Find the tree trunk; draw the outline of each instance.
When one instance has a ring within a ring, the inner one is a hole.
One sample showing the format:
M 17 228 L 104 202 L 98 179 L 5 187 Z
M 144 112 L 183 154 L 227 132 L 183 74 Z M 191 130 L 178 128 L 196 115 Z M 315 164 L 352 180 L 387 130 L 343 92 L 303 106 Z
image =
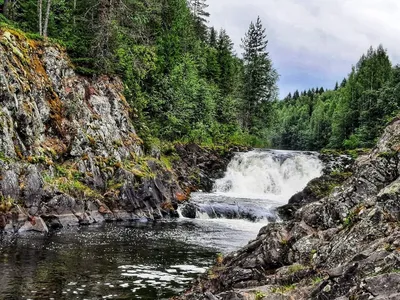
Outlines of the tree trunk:
M 46 14 L 45 21 L 43 29 L 43 36 L 46 37 L 48 36 L 48 26 L 50 14 L 51 2 L 51 0 L 46 0 L 48 1 L 47 4 Z
M 39 29 L 39 33 L 42 37 L 43 34 L 42 23 L 42 5 L 43 0 L 38 0 L 38 13 Z
M 76 8 L 77 4 L 76 0 L 74 0 L 73 5 L 73 22 L 74 28 L 75 30 L 76 22 Z
M 8 12 L 9 0 L 4 0 L 3 8 L 3 12 L 4 16 L 8 18 Z

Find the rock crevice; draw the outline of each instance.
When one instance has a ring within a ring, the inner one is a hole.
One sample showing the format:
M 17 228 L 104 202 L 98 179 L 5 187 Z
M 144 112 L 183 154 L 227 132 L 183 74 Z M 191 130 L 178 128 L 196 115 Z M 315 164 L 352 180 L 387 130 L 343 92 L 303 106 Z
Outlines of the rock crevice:
M 219 299 L 398 299 L 400 294 L 400 192 L 399 188 L 400 148 L 400 119 L 396 119 L 386 129 L 376 147 L 367 154 L 359 157 L 351 168 L 326 196 L 316 188 L 321 186 L 325 192 L 326 177 L 315 180 L 301 193 L 292 198 L 290 205 L 277 210 L 286 217 L 283 223 L 272 223 L 261 229 L 257 238 L 244 248 L 225 257 L 221 265 L 215 267 L 206 275 L 198 280 L 194 285 L 181 299 L 207 299 L 206 291 Z
M 49 228 L 61 228 L 65 226 L 117 220 L 154 219 L 177 216 L 176 210 L 178 203 L 186 200 L 191 190 L 210 187 L 212 173 L 224 168 L 229 160 L 229 151 L 225 153 L 192 145 L 176 145 L 171 157 L 146 156 L 143 150 L 143 143 L 137 134 L 130 117 L 132 110 L 123 95 L 124 86 L 121 80 L 107 76 L 90 78 L 77 74 L 65 52 L 62 48 L 49 42 L 31 40 L 20 32 L 5 28 L 0 28 L 0 200 L 1 230 L 30 230 L 45 231 Z

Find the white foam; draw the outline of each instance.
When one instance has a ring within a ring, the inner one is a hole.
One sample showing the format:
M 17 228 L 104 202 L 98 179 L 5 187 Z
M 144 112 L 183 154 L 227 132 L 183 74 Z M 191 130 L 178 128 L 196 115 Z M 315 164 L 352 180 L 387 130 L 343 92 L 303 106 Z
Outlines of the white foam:
M 291 196 L 300 191 L 306 186 L 308 182 L 314 178 L 318 177 L 322 174 L 323 164 L 315 155 L 309 155 L 299 152 L 269 151 L 252 151 L 245 153 L 239 153 L 233 158 L 228 167 L 224 178 L 217 180 L 214 187 L 214 191 L 218 194 L 236 198 L 257 199 L 266 199 L 285 204 Z

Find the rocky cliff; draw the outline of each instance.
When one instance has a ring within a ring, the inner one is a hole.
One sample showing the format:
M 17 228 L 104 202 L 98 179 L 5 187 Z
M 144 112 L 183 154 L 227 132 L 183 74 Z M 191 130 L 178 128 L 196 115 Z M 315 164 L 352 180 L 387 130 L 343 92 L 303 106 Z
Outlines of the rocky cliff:
M 131 109 L 123 95 L 124 84 L 118 79 L 105 76 L 89 78 L 77 74 L 63 49 L 51 43 L 29 39 L 23 33 L 7 28 L 0 28 L 0 229 L 29 230 L 47 231 L 48 227 L 59 228 L 64 226 L 116 220 L 153 219 L 176 215 L 177 203 L 185 200 L 192 189 L 210 186 L 209 171 L 226 168 L 229 155 L 216 150 L 200 148 L 193 145 L 178 145 L 166 156 L 159 153 L 150 158 L 143 154 L 141 139 L 137 135 L 130 119 Z
M 227 256 L 198 281 L 194 285 L 181 299 L 297 299 L 400 299 L 400 123 L 400 119 L 396 119 L 386 129 L 375 148 L 369 153 L 358 158 L 351 170 L 342 178 L 343 184 L 335 188 L 326 196 L 321 198 L 310 192 L 310 188 L 318 186 L 318 180 L 310 185 L 307 190 L 291 200 L 297 205 L 286 215 L 287 221 L 280 223 L 272 223 L 261 229 L 256 240 L 252 241 L 244 248 Z

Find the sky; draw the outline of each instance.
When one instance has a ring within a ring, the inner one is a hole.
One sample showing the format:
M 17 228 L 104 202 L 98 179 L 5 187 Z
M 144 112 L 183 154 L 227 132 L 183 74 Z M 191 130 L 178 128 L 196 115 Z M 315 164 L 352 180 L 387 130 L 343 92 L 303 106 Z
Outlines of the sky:
M 226 29 L 235 44 L 236 53 L 241 55 L 240 43 L 251 21 L 256 21 L 258 14 L 261 18 L 269 40 L 268 49 L 274 65 L 280 75 L 279 86 L 281 97 L 285 97 L 289 92 L 300 91 L 314 87 L 321 87 L 333 89 L 336 81 L 340 82 L 346 77 L 363 53 L 366 53 L 370 46 L 376 47 L 381 43 L 387 50 L 393 64 L 400 63 L 400 0 L 208 0 L 210 16 L 210 26 Z

